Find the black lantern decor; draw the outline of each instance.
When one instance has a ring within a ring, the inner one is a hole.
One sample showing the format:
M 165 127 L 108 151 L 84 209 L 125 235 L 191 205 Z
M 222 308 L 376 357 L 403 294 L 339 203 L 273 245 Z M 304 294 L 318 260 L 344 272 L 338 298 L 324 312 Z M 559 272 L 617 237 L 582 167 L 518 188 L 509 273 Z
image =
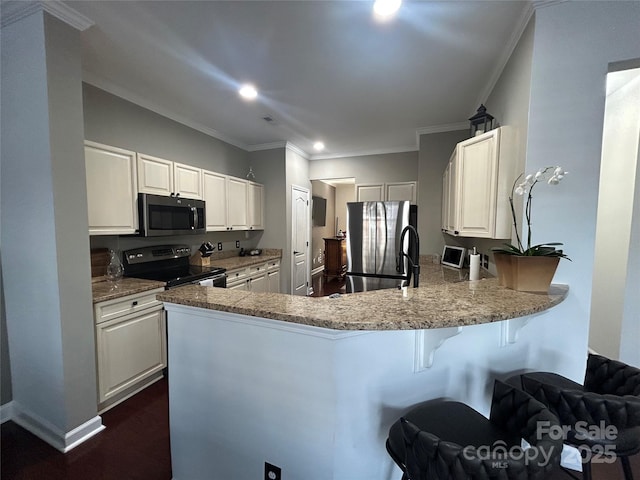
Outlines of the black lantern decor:
M 477 110 L 476 114 L 469 118 L 470 124 L 470 132 L 472 137 L 488 131 L 493 128 L 493 123 L 494 117 L 488 113 L 487 114 L 486 108 L 482 103 Z

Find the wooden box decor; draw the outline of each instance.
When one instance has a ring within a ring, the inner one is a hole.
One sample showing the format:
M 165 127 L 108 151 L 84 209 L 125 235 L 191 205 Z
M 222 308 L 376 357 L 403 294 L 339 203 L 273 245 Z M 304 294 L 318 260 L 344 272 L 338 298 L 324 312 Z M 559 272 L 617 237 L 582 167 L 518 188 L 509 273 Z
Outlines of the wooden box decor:
M 559 262 L 560 257 L 548 256 L 525 256 L 511 255 L 500 253 L 494 253 L 494 257 L 498 274 L 498 281 L 500 285 L 517 291 L 521 291 L 543 293 L 547 293 L 551 284 Z

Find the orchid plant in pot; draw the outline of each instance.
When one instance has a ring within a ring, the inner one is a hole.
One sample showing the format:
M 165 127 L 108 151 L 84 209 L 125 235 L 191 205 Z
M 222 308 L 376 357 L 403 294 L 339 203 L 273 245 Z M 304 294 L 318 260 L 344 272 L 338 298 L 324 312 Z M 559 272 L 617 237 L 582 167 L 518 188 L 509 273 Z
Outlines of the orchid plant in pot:
M 559 166 L 547 166 L 539 170 L 534 174 L 525 175 L 521 174 L 514 182 L 509 200 L 515 231 L 517 245 L 509 244 L 493 249 L 500 284 L 516 290 L 547 292 L 560 258 L 571 259 L 559 247 L 562 243 L 554 242 L 531 245 L 532 235 L 532 193 L 534 188 L 538 183 L 546 181 L 549 185 L 557 185 L 569 173 Z M 514 204 L 514 195 L 526 195 L 527 195 L 524 211 L 524 217 L 527 227 L 527 234 L 526 248 L 523 244 L 520 234 Z

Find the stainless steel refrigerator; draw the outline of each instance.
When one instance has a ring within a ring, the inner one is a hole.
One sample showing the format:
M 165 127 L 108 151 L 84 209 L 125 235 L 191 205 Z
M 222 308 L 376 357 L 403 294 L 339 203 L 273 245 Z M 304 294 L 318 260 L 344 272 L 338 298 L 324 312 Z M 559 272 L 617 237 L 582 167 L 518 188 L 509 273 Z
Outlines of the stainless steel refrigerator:
M 403 229 L 411 222 L 415 226 L 417 214 L 416 206 L 411 206 L 409 201 L 395 202 L 355 202 L 347 203 L 347 264 L 346 289 L 348 293 L 397 287 L 408 284 L 407 272 L 410 271 L 407 258 L 403 256 L 401 265 L 398 264 L 401 246 L 404 253 L 409 253 L 410 244 L 408 234 L 404 239 L 404 245 L 400 246 L 400 239 Z

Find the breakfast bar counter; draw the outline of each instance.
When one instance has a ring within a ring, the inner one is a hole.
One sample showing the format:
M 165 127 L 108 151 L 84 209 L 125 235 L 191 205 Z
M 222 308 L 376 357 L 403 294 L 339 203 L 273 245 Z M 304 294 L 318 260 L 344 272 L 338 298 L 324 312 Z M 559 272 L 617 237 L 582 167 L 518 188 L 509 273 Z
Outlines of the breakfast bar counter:
M 389 426 L 415 404 L 434 398 L 455 398 L 488 415 L 493 380 L 526 368 L 544 369 L 550 362 L 572 362 L 568 339 L 554 335 L 554 319 L 545 314 L 568 295 L 568 286 L 553 286 L 547 295 L 517 292 L 498 286 L 496 279 L 488 278 L 472 282 L 464 281 L 464 272 L 443 270 L 438 264 L 424 267 L 420 289 L 382 290 L 342 295 L 336 298 L 312 298 L 269 293 L 255 293 L 189 285 L 158 294 L 167 309 L 170 430 L 173 478 L 182 480 L 219 479 L 253 480 L 266 477 L 266 462 L 281 469 L 281 479 L 395 480 L 402 475 L 384 449 Z
M 392 289 L 355 293 L 330 297 L 304 297 L 272 293 L 254 293 L 243 291 L 233 291 L 196 286 L 189 286 L 164 292 L 157 297 L 162 301 L 170 303 L 338 330 L 402 330 L 428 329 L 480 324 L 529 315 L 543 311 L 561 302 L 567 296 L 568 286 L 553 285 L 547 294 L 520 292 L 500 287 L 495 278 L 485 278 L 474 282 L 455 280 L 460 273 L 443 267 L 422 265 L 421 288 L 408 288 L 404 291 Z

